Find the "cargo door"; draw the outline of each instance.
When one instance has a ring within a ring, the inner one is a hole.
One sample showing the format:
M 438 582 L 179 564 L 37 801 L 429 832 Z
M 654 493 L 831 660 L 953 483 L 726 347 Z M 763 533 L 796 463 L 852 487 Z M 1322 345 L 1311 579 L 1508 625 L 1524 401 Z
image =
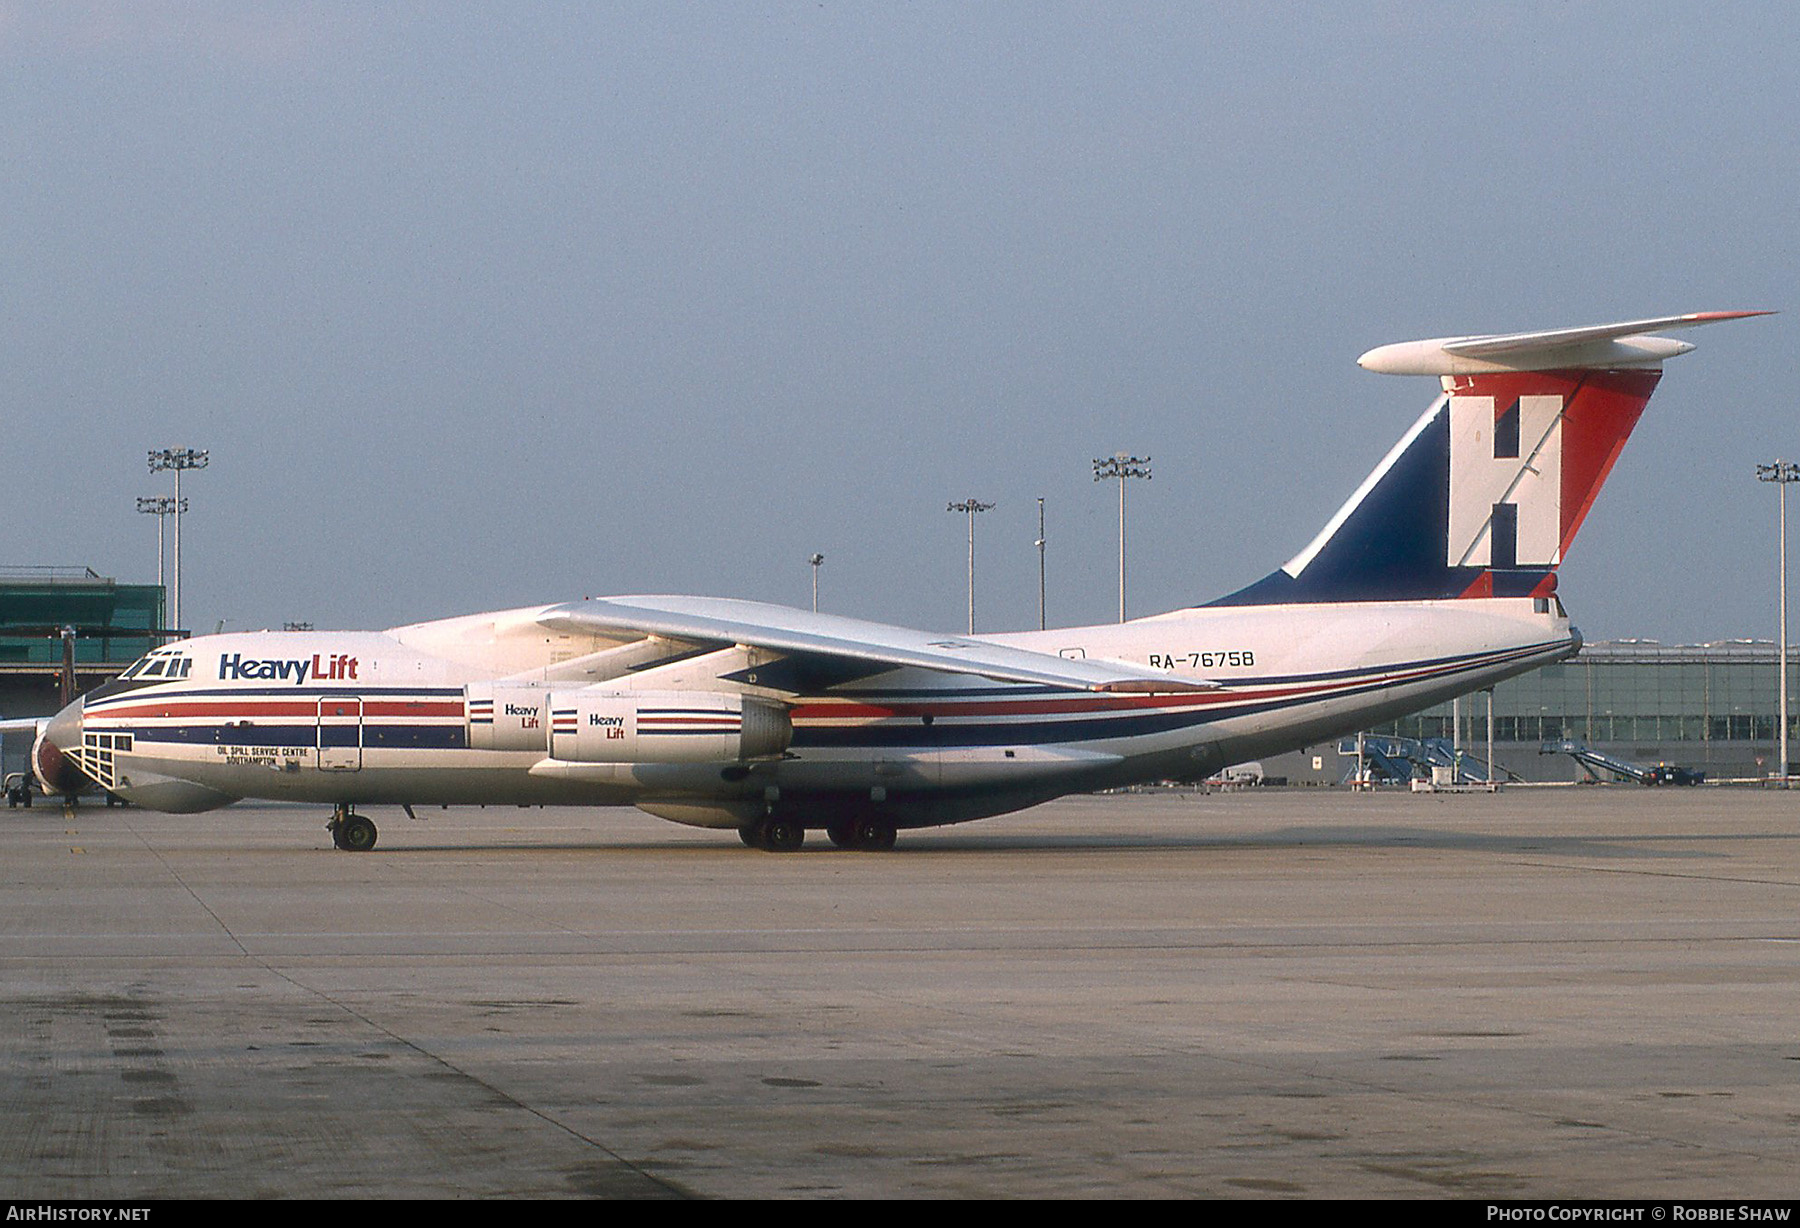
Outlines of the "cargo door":
M 317 767 L 329 771 L 359 771 L 362 766 L 363 732 L 363 700 L 359 697 L 334 697 L 321 698 L 318 702 L 317 727 Z

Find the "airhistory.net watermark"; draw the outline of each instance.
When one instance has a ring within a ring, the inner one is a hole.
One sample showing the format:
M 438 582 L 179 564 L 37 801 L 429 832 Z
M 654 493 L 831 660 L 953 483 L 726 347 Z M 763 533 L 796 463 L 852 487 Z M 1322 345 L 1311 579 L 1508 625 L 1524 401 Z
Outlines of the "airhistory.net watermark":
M 142 1205 L 125 1206 L 88 1204 L 77 1205 L 49 1202 L 45 1203 L 7 1203 L 4 1220 L 9 1223 L 114 1223 L 149 1222 L 152 1208 Z

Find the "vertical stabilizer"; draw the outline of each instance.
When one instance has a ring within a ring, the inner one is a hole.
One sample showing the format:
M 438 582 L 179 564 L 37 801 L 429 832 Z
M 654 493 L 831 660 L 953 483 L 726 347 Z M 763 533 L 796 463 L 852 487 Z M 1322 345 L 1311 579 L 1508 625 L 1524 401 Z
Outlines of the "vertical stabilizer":
M 1380 372 L 1439 375 L 1444 391 L 1305 550 L 1263 579 L 1213 605 L 1547 596 L 1554 591 L 1558 568 L 1661 377 L 1661 360 L 1692 349 L 1687 343 L 1642 334 L 1649 328 L 1683 327 L 1764 312 L 1684 316 L 1542 333 L 1440 339 L 1382 347 L 1363 356 L 1361 365 Z

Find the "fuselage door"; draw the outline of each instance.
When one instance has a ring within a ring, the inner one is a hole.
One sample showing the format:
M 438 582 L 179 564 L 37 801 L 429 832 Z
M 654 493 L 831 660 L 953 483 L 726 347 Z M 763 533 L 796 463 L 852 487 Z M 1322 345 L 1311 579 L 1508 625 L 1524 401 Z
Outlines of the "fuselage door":
M 329 696 L 318 700 L 317 731 L 317 765 L 320 770 L 341 771 L 358 771 L 362 766 L 363 728 L 363 702 L 360 697 Z

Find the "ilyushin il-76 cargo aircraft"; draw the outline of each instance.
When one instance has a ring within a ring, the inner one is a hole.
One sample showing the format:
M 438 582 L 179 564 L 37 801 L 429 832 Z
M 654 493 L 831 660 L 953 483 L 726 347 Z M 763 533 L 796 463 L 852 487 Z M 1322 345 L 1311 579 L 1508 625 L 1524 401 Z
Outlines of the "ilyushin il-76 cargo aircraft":
M 1713 312 L 1543 332 L 1445 338 L 1378 347 L 1359 360 L 1370 371 L 1439 377 L 1443 391 L 1308 545 L 1267 577 L 1207 604 L 1116 624 L 990 635 L 944 635 L 742 600 L 671 596 L 612 597 L 460 617 L 369 633 L 265 632 L 203 636 L 156 648 L 119 677 L 37 724 L 32 766 L 46 793 L 70 795 L 96 786 L 131 803 L 168 812 L 199 812 L 248 798 L 321 803 L 339 849 L 371 850 L 378 831 L 358 807 L 469 804 L 627 804 L 675 822 L 736 832 L 753 848 L 795 850 L 818 828 L 839 848 L 889 849 L 900 831 L 1012 812 L 1065 794 L 1170 778 L 1189 779 L 1383 722 L 1574 655 L 1582 643 L 1557 594 L 1557 570 L 1661 375 L 1661 363 L 1694 347 L 1654 333 L 1763 313 Z

